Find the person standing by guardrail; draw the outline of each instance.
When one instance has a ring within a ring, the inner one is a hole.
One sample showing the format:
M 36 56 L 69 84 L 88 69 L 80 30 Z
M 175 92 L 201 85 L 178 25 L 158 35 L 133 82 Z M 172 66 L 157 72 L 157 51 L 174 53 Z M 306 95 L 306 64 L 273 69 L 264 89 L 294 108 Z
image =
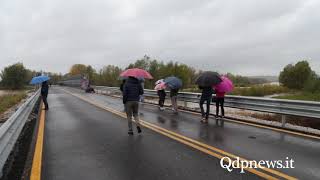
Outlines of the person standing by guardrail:
M 47 100 L 48 93 L 49 89 L 48 81 L 44 81 L 43 83 L 42 81 L 41 90 L 41 97 L 45 106 L 45 110 L 49 110 L 49 106 Z
M 141 130 L 139 120 L 139 105 L 140 95 L 144 94 L 143 93 L 143 89 L 138 79 L 133 77 L 129 77 L 126 81 L 123 87 L 123 102 L 125 105 L 126 112 L 128 121 L 128 129 L 129 127 L 128 133 L 129 135 L 133 135 L 132 124 L 132 114 L 134 118 L 137 126 L 137 129 L 138 133 L 141 133 Z
M 166 87 L 164 82 L 162 78 L 161 80 L 159 80 L 155 83 L 156 85 L 154 89 L 157 90 L 157 93 L 159 97 L 159 103 L 158 101 L 159 108 L 162 112 L 165 108 L 164 109 L 164 105 L 166 94 L 165 89 Z
M 164 82 L 166 86 L 170 88 L 170 96 L 173 110 L 176 115 L 178 112 L 177 98 L 179 89 L 182 87 L 182 83 L 181 79 L 177 78 L 178 77 L 170 76 L 172 77 L 168 77 L 164 79 Z
M 202 72 L 197 78 L 195 83 L 199 86 L 200 89 L 202 89 L 202 92 L 200 100 L 200 107 L 202 115 L 202 119 L 201 122 L 204 123 L 208 123 L 208 121 L 210 110 L 210 105 L 212 100 L 213 88 L 216 85 L 222 82 L 222 81 L 219 74 L 216 72 L 208 71 L 204 71 L 206 72 Z M 206 102 L 207 110 L 205 113 L 204 110 L 203 106 L 204 102 Z
M 204 123 L 208 123 L 208 121 L 210 110 L 210 106 L 212 98 L 213 90 L 213 88 L 211 87 L 205 87 L 199 86 L 199 90 L 200 88 L 202 91 L 202 92 L 199 105 L 200 105 L 201 112 L 202 116 L 202 118 L 201 122 Z M 206 113 L 204 110 L 203 105 L 205 101 L 206 103 Z
M 39 75 L 37 76 L 32 78 L 32 81 L 31 79 L 30 84 L 37 85 L 37 84 L 41 84 L 41 97 L 45 105 L 45 110 L 49 110 L 49 108 L 47 100 L 48 93 L 49 89 L 48 80 L 50 80 L 50 78 L 48 76 L 44 75 Z
M 216 96 L 216 100 L 215 98 L 216 106 L 216 118 L 219 118 L 219 105 L 221 109 L 221 118 L 225 117 L 224 116 L 224 102 L 225 92 L 220 92 L 216 89 L 215 88 Z
M 221 116 L 223 119 L 224 115 L 224 100 L 225 94 L 232 91 L 234 87 L 232 82 L 229 78 L 225 76 L 221 76 L 221 78 L 222 82 L 214 86 L 216 94 L 216 116 L 219 120 L 219 105 L 221 108 Z

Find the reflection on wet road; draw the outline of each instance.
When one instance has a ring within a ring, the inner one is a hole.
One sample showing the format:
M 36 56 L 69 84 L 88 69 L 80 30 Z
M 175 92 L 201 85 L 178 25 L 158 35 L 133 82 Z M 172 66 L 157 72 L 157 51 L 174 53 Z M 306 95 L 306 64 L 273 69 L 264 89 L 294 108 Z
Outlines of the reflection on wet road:
M 215 119 L 210 119 L 209 125 L 201 124 L 199 115 L 189 113 L 181 112 L 177 115 L 173 114 L 170 110 L 163 111 L 159 111 L 158 108 L 152 105 L 143 105 L 140 116 L 145 121 L 169 130 L 182 135 L 234 154 L 247 159 L 260 160 L 282 160 L 287 157 L 295 159 L 295 169 L 279 169 L 278 171 L 282 172 L 291 176 L 306 179 L 318 179 L 320 176 L 320 158 L 318 155 L 320 148 L 320 144 L 319 140 L 305 138 L 271 130 L 253 127 L 229 122 L 225 122 L 224 125 L 216 124 Z M 103 106 L 106 106 L 119 111 L 123 111 L 123 105 L 120 99 L 94 94 L 86 94 L 76 89 L 68 88 L 63 88 Z M 96 114 L 92 114 L 93 118 L 98 118 Z

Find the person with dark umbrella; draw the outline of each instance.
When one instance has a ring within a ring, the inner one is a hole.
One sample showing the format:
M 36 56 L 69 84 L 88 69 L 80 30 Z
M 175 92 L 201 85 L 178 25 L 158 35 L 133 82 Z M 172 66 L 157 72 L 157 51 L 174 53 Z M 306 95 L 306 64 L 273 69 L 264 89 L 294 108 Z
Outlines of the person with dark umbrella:
M 212 95 L 214 92 L 213 88 L 211 87 L 213 86 L 220 83 L 222 81 L 218 73 L 209 71 L 205 71 L 207 72 L 204 72 L 197 78 L 196 83 L 202 91 L 202 92 L 199 104 L 200 106 L 202 117 L 201 123 L 208 123 L 209 115 L 210 111 L 210 107 L 212 99 Z M 206 101 L 206 113 L 204 110 L 203 105 Z
M 202 91 L 201 97 L 200 99 L 200 103 L 199 101 L 202 117 L 202 118 L 201 122 L 204 123 L 208 123 L 208 120 L 210 112 L 210 106 L 212 99 L 212 95 L 214 92 L 212 87 L 205 87 L 199 86 L 199 90 L 200 88 Z M 206 113 L 204 110 L 203 106 L 206 101 Z
M 48 81 L 44 81 L 43 83 L 42 81 L 41 90 L 41 97 L 43 101 L 43 102 L 45 105 L 45 110 L 49 110 L 49 108 L 48 104 L 47 99 L 49 88 Z
M 179 90 L 182 86 L 182 80 L 176 77 L 172 76 L 164 79 L 164 81 L 165 85 L 169 87 L 170 91 L 170 95 L 172 107 L 173 112 L 176 114 L 178 114 L 178 104 L 177 106 L 178 94 Z

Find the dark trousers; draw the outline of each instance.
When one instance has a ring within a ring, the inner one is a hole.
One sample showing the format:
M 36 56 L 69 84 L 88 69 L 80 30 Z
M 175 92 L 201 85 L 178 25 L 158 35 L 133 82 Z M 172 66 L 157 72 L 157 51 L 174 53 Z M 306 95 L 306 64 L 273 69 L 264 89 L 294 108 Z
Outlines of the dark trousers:
M 221 115 L 224 116 L 224 97 L 217 97 L 216 100 L 216 116 L 220 115 L 219 114 L 219 105 L 221 108 Z
M 139 121 L 139 117 L 138 113 L 139 109 L 139 102 L 137 101 L 127 101 L 125 104 L 125 108 L 127 116 L 128 122 L 128 126 L 129 130 L 132 130 L 132 114 L 133 116 L 137 126 L 139 126 L 140 125 Z
M 210 106 L 212 97 L 201 97 L 200 101 L 200 105 L 201 113 L 203 118 L 207 119 L 209 118 L 210 110 Z M 206 101 L 206 113 L 204 110 L 203 105 Z
M 159 102 L 158 103 L 160 107 L 164 107 L 165 97 L 161 97 L 160 95 L 159 100 Z
M 157 93 L 159 97 L 159 102 L 158 103 L 160 107 L 164 107 L 164 105 L 166 94 L 164 90 L 158 90 Z
M 47 94 L 43 94 L 42 95 L 41 94 L 42 100 L 45 106 L 45 110 L 48 110 L 49 108 L 47 100 L 47 96 L 49 96 Z

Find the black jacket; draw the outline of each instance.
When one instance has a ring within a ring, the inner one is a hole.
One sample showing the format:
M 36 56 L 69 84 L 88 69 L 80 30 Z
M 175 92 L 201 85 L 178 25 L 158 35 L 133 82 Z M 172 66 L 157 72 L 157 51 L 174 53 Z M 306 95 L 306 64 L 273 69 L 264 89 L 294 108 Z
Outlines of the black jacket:
M 43 96 L 47 96 L 48 94 L 49 87 L 47 82 L 43 82 L 41 88 L 41 95 Z
M 214 91 L 212 87 L 203 87 L 199 86 L 199 89 L 202 89 L 202 93 L 201 98 L 209 98 L 213 96 L 211 95 L 215 92 Z
M 128 101 L 139 101 L 141 95 L 144 93 L 141 84 L 138 79 L 130 77 L 126 82 L 124 85 L 123 90 L 123 103 L 126 103 Z
M 123 80 L 120 86 L 120 91 L 123 92 L 123 87 L 125 83 L 125 80 Z

